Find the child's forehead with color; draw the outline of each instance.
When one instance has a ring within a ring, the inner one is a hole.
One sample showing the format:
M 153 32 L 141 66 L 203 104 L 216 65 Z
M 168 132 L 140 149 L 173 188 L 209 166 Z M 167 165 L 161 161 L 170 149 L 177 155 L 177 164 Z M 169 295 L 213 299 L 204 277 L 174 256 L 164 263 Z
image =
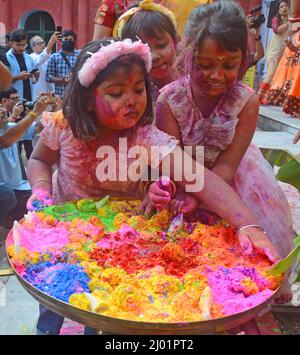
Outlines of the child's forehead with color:
M 113 73 L 108 77 L 100 84 L 102 87 L 106 87 L 114 85 L 120 85 L 130 82 L 128 83 L 133 83 L 144 82 L 145 80 L 144 72 L 139 64 L 136 63 L 129 67 L 127 66 L 121 66 L 115 69 Z
M 155 29 L 151 34 L 148 34 L 144 32 L 140 33 L 139 37 L 145 42 L 147 43 L 148 41 L 157 40 L 157 41 L 161 40 L 165 40 L 171 37 L 172 38 L 170 34 L 167 31 Z
M 242 55 L 242 51 L 241 49 L 237 49 L 232 51 L 227 50 L 221 46 L 218 42 L 211 37 L 206 37 L 200 45 L 196 54 L 196 57 L 199 58 L 220 57 L 225 57 L 228 59 L 240 59 Z

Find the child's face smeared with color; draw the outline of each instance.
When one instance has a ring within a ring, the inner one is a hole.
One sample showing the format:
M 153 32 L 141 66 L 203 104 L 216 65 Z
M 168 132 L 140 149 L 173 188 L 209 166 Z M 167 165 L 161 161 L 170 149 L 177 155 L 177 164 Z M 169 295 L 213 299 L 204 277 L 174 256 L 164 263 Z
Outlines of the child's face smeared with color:
M 151 51 L 152 59 L 152 68 L 150 74 L 151 79 L 159 83 L 160 82 L 166 84 L 172 76 L 173 72 L 172 66 L 175 60 L 176 52 L 175 44 L 173 38 L 168 33 L 164 32 L 160 36 L 159 38 L 153 37 L 146 37 L 142 36 L 142 40 L 149 45 Z
M 209 96 L 220 96 L 238 77 L 242 61 L 242 51 L 239 49 L 233 52 L 225 50 L 219 46 L 217 42 L 210 37 L 204 38 L 204 40 L 195 58 L 194 65 L 194 71 L 191 75 L 193 81 L 193 85 L 199 87 L 202 93 Z
M 134 127 L 143 116 L 147 105 L 147 97 L 144 74 L 140 66 L 135 64 L 128 74 L 122 69 L 117 70 L 110 78 L 104 81 L 96 88 L 94 93 L 95 101 L 95 111 L 97 115 L 99 125 L 115 130 L 122 130 Z

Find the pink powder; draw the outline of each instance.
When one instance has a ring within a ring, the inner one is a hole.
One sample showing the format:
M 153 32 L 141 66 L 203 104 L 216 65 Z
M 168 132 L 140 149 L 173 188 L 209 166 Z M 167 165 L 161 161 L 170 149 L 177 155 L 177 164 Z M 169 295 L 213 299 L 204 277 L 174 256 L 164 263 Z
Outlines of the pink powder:
M 44 253 L 50 249 L 56 250 L 60 249 L 70 242 L 69 235 L 68 231 L 66 227 L 70 224 L 66 222 L 62 222 L 53 227 L 52 227 L 42 223 L 38 227 L 37 224 L 34 228 L 30 228 L 25 225 L 20 226 L 20 231 L 22 235 L 22 239 L 20 241 L 20 246 L 26 249 L 31 252 L 37 252 L 41 254 Z
M 121 228 L 115 233 L 110 233 L 108 238 L 104 237 L 96 244 L 100 248 L 111 249 L 117 248 L 125 244 L 133 244 L 135 240 L 139 237 L 139 233 L 127 224 L 123 224 Z
M 213 293 L 213 302 L 219 304 L 223 307 L 223 311 L 225 315 L 230 315 L 245 311 L 258 305 L 272 296 L 273 292 L 269 290 L 264 290 L 254 295 L 247 296 L 244 294 L 241 282 L 251 275 L 246 275 L 249 270 L 243 267 L 240 267 L 232 269 L 228 269 L 221 267 L 215 272 L 213 272 L 208 275 L 208 281 Z M 253 268 L 251 270 L 252 274 L 251 279 L 255 281 L 263 277 L 257 275 Z

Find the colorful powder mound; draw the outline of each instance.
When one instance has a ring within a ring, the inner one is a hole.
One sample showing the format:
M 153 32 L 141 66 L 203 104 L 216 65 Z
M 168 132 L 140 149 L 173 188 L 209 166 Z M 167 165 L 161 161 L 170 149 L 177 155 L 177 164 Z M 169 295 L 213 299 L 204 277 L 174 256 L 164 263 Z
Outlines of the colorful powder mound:
M 112 201 L 105 199 L 98 202 L 86 199 L 57 206 L 49 206 L 38 212 L 28 214 L 21 223 L 15 223 L 12 237 L 8 250 L 11 262 L 16 271 L 29 283 L 48 295 L 69 303 L 76 307 L 112 317 L 138 321 L 163 322 L 201 321 L 232 315 L 256 306 L 270 298 L 282 280 L 282 276 L 274 277 L 266 273 L 271 264 L 266 257 L 255 252 L 250 256 L 244 255 L 236 239 L 232 228 L 223 224 L 209 226 L 198 223 L 184 223 L 181 229 L 171 236 L 166 233 L 172 219 L 169 211 L 162 211 L 148 220 L 138 212 L 140 201 Z

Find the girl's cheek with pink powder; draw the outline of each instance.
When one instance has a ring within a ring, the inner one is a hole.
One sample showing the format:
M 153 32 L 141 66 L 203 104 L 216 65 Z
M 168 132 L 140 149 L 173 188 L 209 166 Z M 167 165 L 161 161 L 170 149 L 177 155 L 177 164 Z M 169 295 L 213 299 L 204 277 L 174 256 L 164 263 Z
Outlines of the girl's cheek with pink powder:
M 93 97 L 95 97 L 95 110 L 100 123 L 103 121 L 114 121 L 116 118 L 115 110 L 112 106 L 112 105 L 107 102 L 102 95 L 97 94 Z
M 101 126 L 102 125 L 112 128 L 118 129 L 127 128 L 126 123 L 126 118 L 121 114 L 122 108 L 119 102 L 114 102 L 110 103 L 101 95 L 97 94 L 96 96 L 95 94 L 95 110 L 97 114 L 98 120 Z

